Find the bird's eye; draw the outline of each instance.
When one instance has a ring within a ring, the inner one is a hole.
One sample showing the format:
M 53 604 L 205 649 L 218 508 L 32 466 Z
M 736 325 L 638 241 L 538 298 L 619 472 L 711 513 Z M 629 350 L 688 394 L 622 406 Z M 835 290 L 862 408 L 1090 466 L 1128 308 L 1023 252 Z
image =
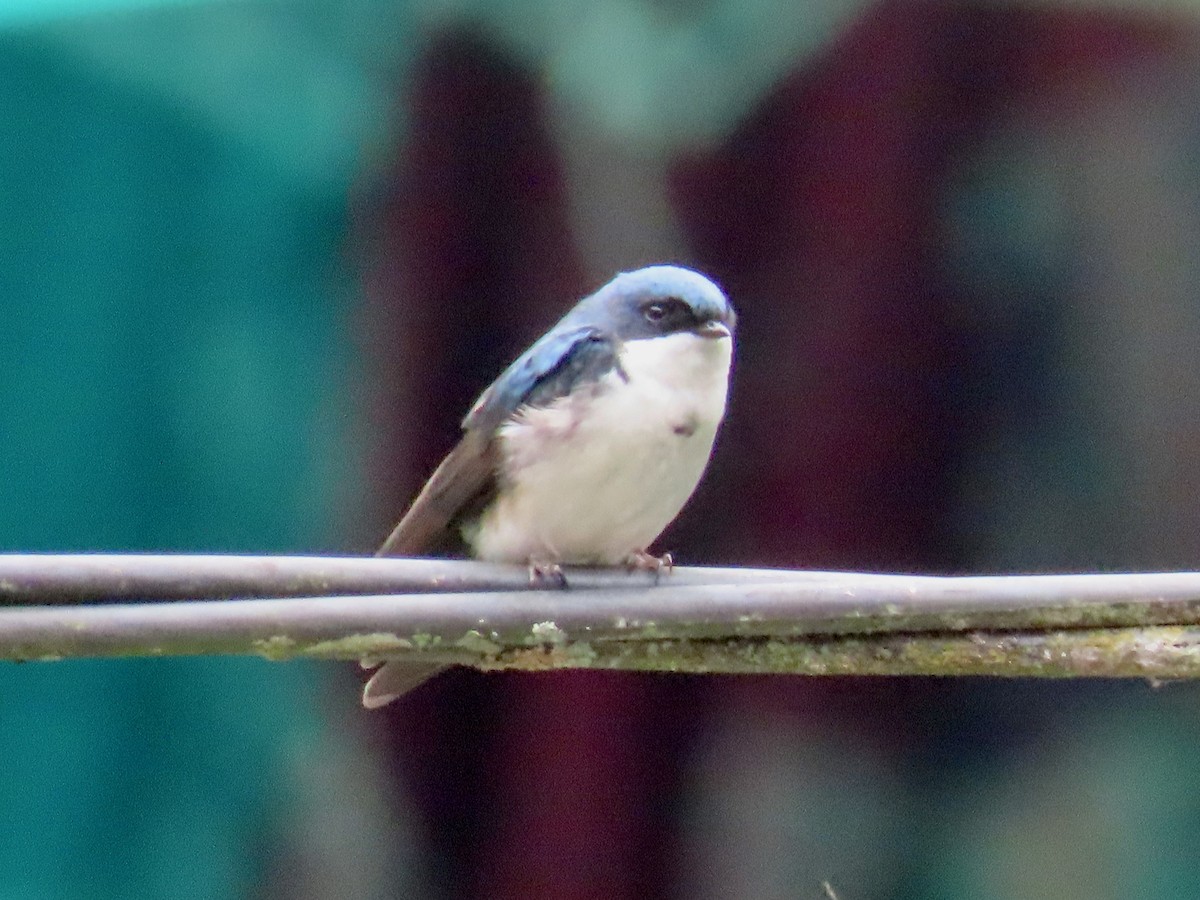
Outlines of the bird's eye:
M 667 309 L 665 305 L 661 303 L 655 303 L 647 306 L 644 310 L 644 315 L 647 320 L 655 323 L 660 321 L 667 315 Z

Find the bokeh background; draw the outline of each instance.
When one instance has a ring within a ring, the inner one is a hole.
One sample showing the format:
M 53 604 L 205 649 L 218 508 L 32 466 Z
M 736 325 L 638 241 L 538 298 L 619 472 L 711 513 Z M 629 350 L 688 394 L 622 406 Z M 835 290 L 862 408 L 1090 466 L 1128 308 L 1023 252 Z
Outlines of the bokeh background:
M 4 0 L 0 5 L 0 551 L 371 552 L 456 435 L 458 417 L 499 369 L 574 300 L 618 271 L 665 259 L 699 267 L 726 286 L 742 316 L 731 412 L 705 485 L 661 544 L 684 562 L 943 572 L 1200 568 L 1200 7 L 1177 3 L 788 0 L 260 0 Z M 352 667 L 199 659 L 0 666 L 0 898 L 734 898 L 1164 900 L 1200 897 L 1200 687 L 1133 683 L 449 673 L 379 714 L 360 711 Z

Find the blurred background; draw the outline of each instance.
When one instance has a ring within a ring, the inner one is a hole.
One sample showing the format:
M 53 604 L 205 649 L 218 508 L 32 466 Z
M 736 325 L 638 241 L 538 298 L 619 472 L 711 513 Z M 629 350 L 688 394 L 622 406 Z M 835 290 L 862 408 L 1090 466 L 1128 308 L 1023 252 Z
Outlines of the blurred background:
M 660 544 L 682 562 L 943 572 L 1200 568 L 1200 9 L 1189 3 L 789 0 L 260 0 L 2 0 L 0 25 L 0 551 L 372 552 L 456 435 L 459 416 L 502 366 L 576 299 L 619 271 L 657 260 L 689 263 L 721 281 L 741 313 L 732 410 L 703 488 Z M 353 667 L 194 659 L 0 666 L 0 898 L 724 898 L 1085 900 L 1200 897 L 1200 686 L 983 680 L 759 678 L 450 672 L 378 714 L 360 711 Z

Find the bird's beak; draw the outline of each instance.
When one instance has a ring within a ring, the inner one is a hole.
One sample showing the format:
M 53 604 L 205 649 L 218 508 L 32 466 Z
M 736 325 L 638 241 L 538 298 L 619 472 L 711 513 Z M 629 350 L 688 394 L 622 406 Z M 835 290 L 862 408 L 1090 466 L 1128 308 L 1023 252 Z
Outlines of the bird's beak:
M 717 320 L 710 320 L 700 325 L 695 328 L 694 333 L 703 338 L 710 339 L 718 339 L 731 337 L 731 332 L 727 325 Z

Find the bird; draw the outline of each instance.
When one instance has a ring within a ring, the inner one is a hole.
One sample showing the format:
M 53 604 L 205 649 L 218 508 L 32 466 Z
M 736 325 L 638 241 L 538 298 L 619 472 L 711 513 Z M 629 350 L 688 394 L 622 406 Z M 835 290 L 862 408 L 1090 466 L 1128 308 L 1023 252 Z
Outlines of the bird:
M 462 421 L 462 438 L 435 470 L 376 556 L 421 556 L 460 541 L 474 559 L 527 565 L 532 579 L 567 585 L 561 566 L 623 566 L 660 572 L 671 568 L 671 555 L 655 556 L 648 549 L 691 497 L 707 466 L 726 407 L 737 316 L 729 300 L 715 282 L 693 269 L 663 264 L 621 273 L 578 303 L 510 365 L 481 395 Z M 388 660 L 371 675 L 363 690 L 364 707 L 382 707 L 438 672 L 442 667 Z

